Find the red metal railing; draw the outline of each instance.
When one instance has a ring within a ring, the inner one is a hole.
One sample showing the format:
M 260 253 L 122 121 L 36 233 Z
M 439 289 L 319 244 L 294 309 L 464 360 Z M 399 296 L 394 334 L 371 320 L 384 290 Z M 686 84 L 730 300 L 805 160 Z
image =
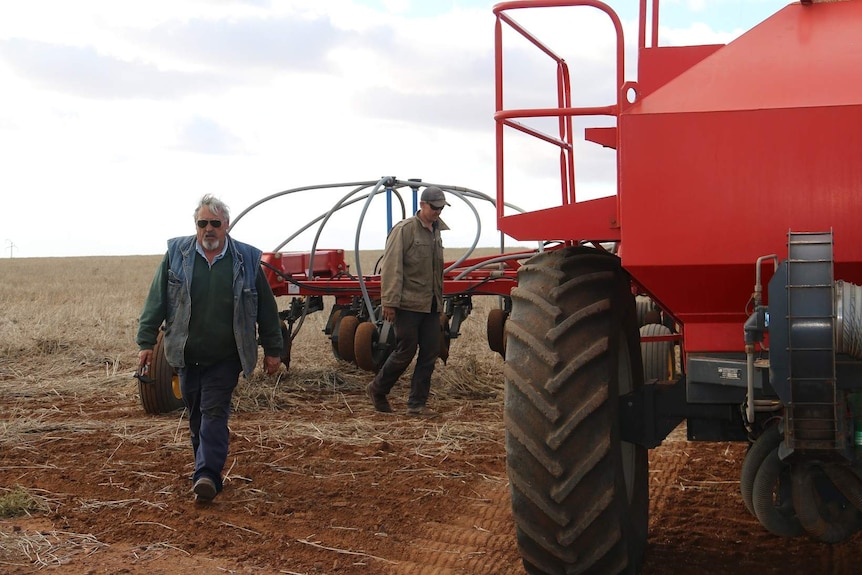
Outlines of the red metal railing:
M 498 221 L 504 217 L 504 128 L 511 128 L 549 143 L 560 148 L 560 173 L 562 205 L 576 202 L 574 153 L 572 127 L 572 118 L 576 116 L 609 116 L 617 118 L 623 105 L 625 87 L 624 74 L 625 68 L 624 41 L 621 22 L 616 13 L 606 4 L 593 0 L 520 0 L 497 4 L 492 11 L 496 14 L 495 33 L 495 98 L 496 144 L 497 210 Z M 577 6 L 592 7 L 607 14 L 616 32 L 616 101 L 610 105 L 589 107 L 572 107 L 570 78 L 568 66 L 563 59 L 512 18 L 507 12 L 527 8 L 556 8 Z M 502 44 L 503 24 L 514 30 L 551 59 L 557 67 L 557 96 L 558 104 L 556 108 L 505 109 L 503 98 L 503 53 Z M 558 118 L 559 135 L 550 135 L 521 123 L 517 119 L 552 117 Z M 615 221 L 619 220 L 619 204 L 617 200 Z M 658 0 L 654 0 L 657 23 Z M 641 15 L 642 27 L 645 12 L 642 5 Z

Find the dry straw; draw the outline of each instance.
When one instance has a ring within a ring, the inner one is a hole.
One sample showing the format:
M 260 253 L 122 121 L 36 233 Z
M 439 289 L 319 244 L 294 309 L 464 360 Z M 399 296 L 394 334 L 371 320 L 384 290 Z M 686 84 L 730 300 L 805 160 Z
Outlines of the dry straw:
M 134 341 L 140 309 L 161 256 L 0 259 L 0 390 L 4 398 L 0 420 L 0 449 L 36 453 L 57 438 L 107 432 L 116 443 L 114 453 L 126 442 L 173 450 L 188 450 L 187 422 L 182 412 L 144 418 L 133 377 L 138 353 Z M 472 315 L 463 323 L 461 336 L 452 341 L 447 365 L 439 363 L 432 379 L 431 404 L 447 416 L 437 421 L 380 416 L 372 410 L 363 391 L 373 375 L 335 358 L 331 345 L 323 332 L 333 298 L 325 298 L 326 310 L 308 316 L 293 343 L 291 370 L 269 377 L 259 370 L 248 380 L 241 380 L 235 396 L 231 429 L 238 439 L 232 446 L 233 455 L 248 449 L 282 450 L 281 457 L 273 457 L 270 466 L 285 473 L 302 473 L 288 464 L 294 443 L 388 446 L 427 465 L 405 465 L 403 473 L 441 473 L 434 465 L 453 453 L 466 451 L 480 443 L 492 444 L 502 454 L 502 359 L 488 348 L 485 333 L 487 312 L 498 305 L 498 297 L 475 297 Z M 0 564 L 44 567 L 61 565 L 106 546 L 92 535 L 52 530 L 7 532 L 0 529 Z M 23 489 L 3 489 L 16 513 L 40 514 L 54 505 L 75 505 L 95 512 L 105 508 L 146 506 L 152 503 L 136 499 L 110 501 L 75 499 Z M 394 405 L 404 409 L 411 372 L 410 368 L 391 394 Z M 153 469 L 138 470 L 156 483 L 168 485 L 169 479 Z M 102 464 L 104 471 L 130 465 L 114 459 L 112 452 Z M 372 270 L 379 253 L 370 253 L 362 268 Z M 292 412 L 315 412 L 314 418 L 291 418 Z M 228 469 L 226 480 L 243 479 Z M 280 308 L 289 306 L 288 298 L 279 298 Z M 159 553 L 158 546 L 142 552 Z M 42 472 L 56 472 L 47 465 Z
M 114 419 L 124 412 L 139 413 L 136 384 L 131 377 L 137 365 L 137 349 L 134 342 L 138 316 L 160 256 L 24 259 L 0 259 L 0 381 L 8 410 L 0 423 L 0 443 L 23 449 L 35 441 L 43 441 L 49 433 L 75 434 L 107 429 L 121 440 L 137 442 L 156 442 L 178 448 L 187 442 L 181 413 L 153 420 Z M 323 331 L 333 298 L 325 297 L 326 310 L 308 315 L 294 341 L 290 371 L 273 377 L 258 371 L 248 380 L 242 380 L 235 395 L 234 408 L 240 418 L 243 412 L 286 412 L 312 406 L 324 417 L 337 413 L 350 415 L 365 407 L 364 389 L 373 375 L 335 358 L 331 345 Z M 485 335 L 487 311 L 499 304 L 496 296 L 475 297 L 472 314 L 462 325 L 461 336 L 452 340 L 448 364 L 439 363 L 433 378 L 431 402 L 456 415 L 465 408 L 502 411 L 502 360 L 488 348 Z M 274 423 L 265 433 L 275 443 L 286 442 L 298 434 L 337 442 L 386 441 L 395 443 L 417 441 L 412 434 L 401 438 L 401 425 L 347 418 L 310 426 Z M 440 453 L 458 449 L 463 441 L 499 440 L 500 429 L 470 429 L 467 424 L 448 423 L 437 426 L 433 437 L 421 437 L 422 449 Z M 108 416 L 91 419 L 70 417 L 62 411 L 82 402 Z M 409 387 L 410 369 L 393 392 L 393 403 L 403 402 Z M 364 254 L 363 269 L 373 269 L 380 253 Z M 290 304 L 287 298 L 278 299 L 281 309 Z M 461 254 L 453 252 L 446 257 L 453 259 Z

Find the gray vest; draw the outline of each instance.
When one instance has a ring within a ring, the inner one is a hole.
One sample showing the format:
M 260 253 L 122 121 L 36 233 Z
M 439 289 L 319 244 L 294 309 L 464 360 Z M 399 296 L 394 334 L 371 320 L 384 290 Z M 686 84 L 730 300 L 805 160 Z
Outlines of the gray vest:
M 187 341 L 191 309 L 191 284 L 196 256 L 196 236 L 185 236 L 168 240 L 169 265 L 167 287 L 167 312 L 165 324 L 164 343 L 165 356 L 169 364 L 176 368 L 185 367 L 184 350 Z M 228 237 L 228 245 L 233 261 L 233 325 L 237 348 L 245 377 L 250 377 L 254 370 L 258 356 L 256 330 L 258 303 L 258 294 L 256 288 L 256 277 L 259 269 L 262 252 L 256 248 Z

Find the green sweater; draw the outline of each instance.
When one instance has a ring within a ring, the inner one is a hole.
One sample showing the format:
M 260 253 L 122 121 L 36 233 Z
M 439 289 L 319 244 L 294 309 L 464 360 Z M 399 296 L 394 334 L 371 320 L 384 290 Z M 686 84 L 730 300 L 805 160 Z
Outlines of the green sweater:
M 221 361 L 240 360 L 233 331 L 232 257 L 229 249 L 223 257 L 210 267 L 204 257 L 196 253 L 191 289 L 192 307 L 187 340 L 184 350 L 186 366 L 196 365 L 207 366 Z M 260 341 L 266 355 L 276 357 L 281 356 L 282 350 L 279 346 L 280 325 L 277 321 L 277 303 L 264 274 L 259 270 L 256 276 L 256 289 L 258 293 L 258 313 Z M 165 291 L 160 299 L 151 297 L 146 301 L 142 317 L 155 313 L 164 315 L 164 303 Z M 168 261 L 166 256 L 157 273 L 155 281 L 166 286 Z M 140 349 L 152 349 L 152 344 L 144 343 L 139 335 Z

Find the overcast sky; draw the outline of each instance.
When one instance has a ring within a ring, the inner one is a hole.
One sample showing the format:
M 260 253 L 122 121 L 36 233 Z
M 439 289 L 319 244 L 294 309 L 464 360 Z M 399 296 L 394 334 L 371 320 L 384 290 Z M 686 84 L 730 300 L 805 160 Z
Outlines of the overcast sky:
M 203 192 L 216 194 L 229 205 L 234 216 L 258 200 L 285 189 L 329 183 L 372 181 L 387 175 L 467 188 L 495 195 L 493 39 L 495 2 L 479 0 L 28 0 L 0 5 L 0 257 L 159 254 L 169 237 L 193 233 L 192 212 Z M 607 66 L 612 38 L 606 19 L 592 9 L 533 10 L 515 17 L 567 58 L 572 71 L 575 104 L 607 104 L 612 74 Z M 661 44 L 726 43 L 790 2 L 786 0 L 662 0 Z M 350 189 L 294 194 L 262 205 L 235 226 L 232 235 L 268 251 L 328 210 Z M 507 200 L 529 210 L 551 204 L 559 197 L 554 153 L 516 142 L 510 149 L 519 159 L 507 173 Z M 548 106 L 554 101 L 553 67 L 513 36 L 506 36 L 507 107 Z M 611 194 L 613 156 L 591 143 L 577 154 L 580 197 Z M 338 213 L 321 233 L 318 247 L 353 249 L 361 204 Z M 453 199 L 442 217 L 453 229 L 443 237 L 449 247 L 470 245 L 478 229 L 471 207 Z M 360 236 L 363 249 L 381 248 L 386 234 L 384 199 L 369 205 Z M 608 0 L 624 21 L 627 45 L 634 45 L 637 0 Z M 481 245 L 496 245 L 494 210 L 485 202 L 473 202 L 481 221 Z M 318 227 L 314 226 L 283 249 L 307 250 Z M 634 54 L 630 49 L 627 79 L 634 80 Z

